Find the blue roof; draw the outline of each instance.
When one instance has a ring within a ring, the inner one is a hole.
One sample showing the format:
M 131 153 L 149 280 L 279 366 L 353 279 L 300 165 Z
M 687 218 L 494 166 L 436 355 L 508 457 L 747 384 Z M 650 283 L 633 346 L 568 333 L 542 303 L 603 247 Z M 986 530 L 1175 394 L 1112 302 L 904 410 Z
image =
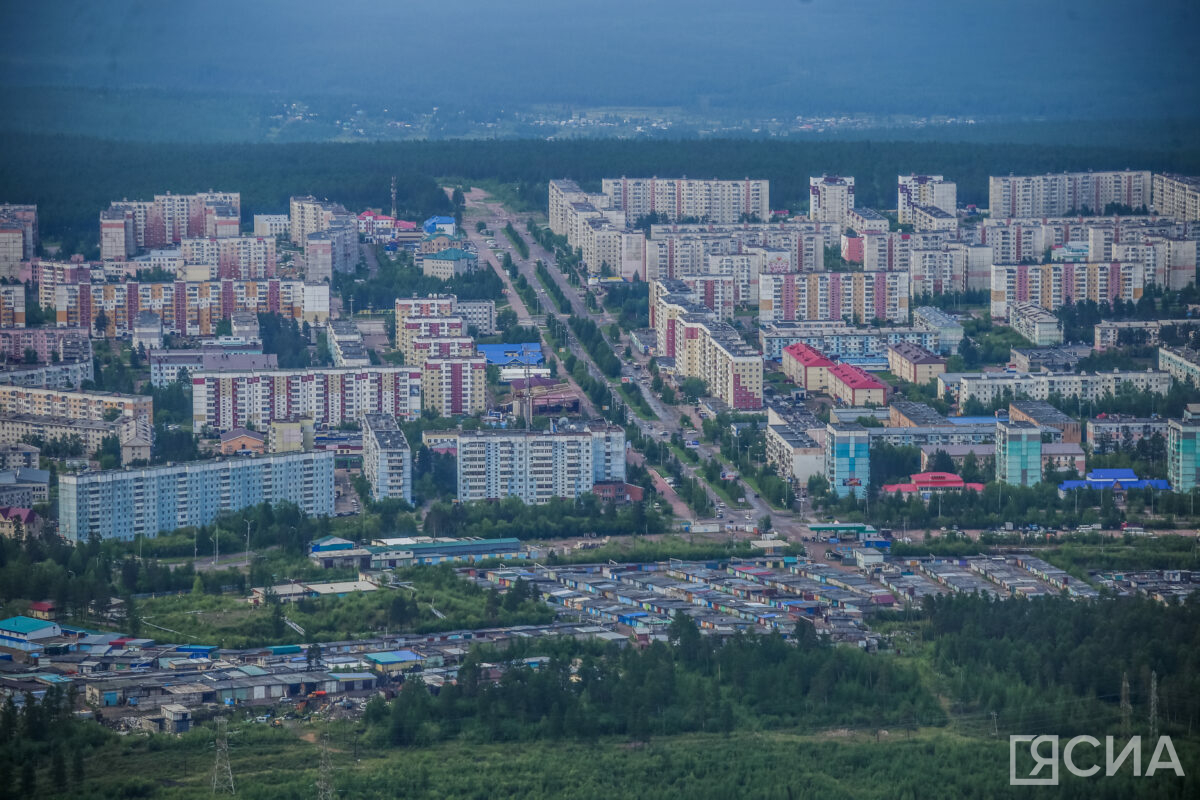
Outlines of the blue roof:
M 518 343 L 514 344 L 484 344 L 475 346 L 485 357 L 489 365 L 513 366 L 523 366 L 527 364 L 531 366 L 540 365 L 544 359 L 540 343 Z
M 1135 481 L 1138 480 L 1136 473 L 1132 469 L 1126 468 L 1113 468 L 1111 469 L 1097 469 L 1088 473 L 1087 478 L 1090 480 L 1117 480 L 1122 481 L 1131 480 Z
M 453 225 L 455 222 L 453 217 L 443 216 L 432 216 L 424 221 L 423 226 L 423 230 L 428 233 L 434 231 L 438 225 Z
M 16 616 L 0 621 L 0 630 L 26 634 L 41 630 L 47 627 L 56 625 L 53 621 L 40 620 L 25 616 Z
M 952 416 L 946 417 L 951 424 L 962 425 L 993 424 L 997 421 L 997 417 L 988 415 L 990 416 Z
M 366 658 L 381 664 L 403 663 L 423 660 L 420 655 L 410 650 L 401 650 L 395 651 L 366 654 Z

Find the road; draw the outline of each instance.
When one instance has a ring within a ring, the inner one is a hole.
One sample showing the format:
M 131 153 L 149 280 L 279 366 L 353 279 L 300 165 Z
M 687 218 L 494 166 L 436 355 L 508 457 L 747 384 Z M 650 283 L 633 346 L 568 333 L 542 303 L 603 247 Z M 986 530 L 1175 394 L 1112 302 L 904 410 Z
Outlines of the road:
M 509 252 L 519 271 L 534 288 L 544 309 L 556 309 L 553 301 L 545 292 L 536 274 L 536 262 L 543 261 L 551 277 L 567 298 L 578 315 L 586 315 L 606 330 L 616 320 L 603 306 L 598 312 L 588 312 L 583 295 L 584 289 L 572 286 L 558 266 L 554 255 L 530 237 L 526 230 L 529 217 L 510 213 L 479 189 L 473 189 L 466 196 L 467 210 L 472 222 L 463 224 L 468 236 L 481 254 L 490 252 L 486 237 L 474 231 L 474 221 L 482 220 L 488 225 L 500 250 Z M 622 359 L 621 376 L 641 385 L 643 395 L 659 420 L 643 420 L 630 409 L 627 416 L 643 435 L 656 440 L 670 439 L 677 432 L 686 439 L 699 437 L 695 431 L 685 430 L 680 422 L 680 410 L 667 407 L 649 390 L 648 383 L 640 383 L 648 358 L 636 357 L 633 364 Z M 722 521 L 728 524 L 756 524 L 763 516 L 771 516 L 774 528 L 789 539 L 799 537 L 800 524 L 793 514 L 773 510 L 750 486 L 738 481 L 747 502 L 746 507 L 728 510 Z M 572 354 L 586 365 L 592 377 L 609 385 L 613 403 L 625 405 L 616 388 L 616 383 L 603 375 L 572 332 L 566 344 Z M 522 259 L 504 235 L 503 229 L 510 221 L 530 246 L 530 258 Z M 681 459 L 684 474 L 707 487 L 714 506 L 721 499 L 702 478 L 697 467 Z M 702 464 L 718 455 L 717 449 L 702 441 L 697 449 Z M 509 290 L 510 302 L 520 301 L 506 275 L 502 275 Z M 626 339 L 623 335 L 613 348 L 619 357 L 622 353 Z M 694 518 L 689 508 L 686 517 Z

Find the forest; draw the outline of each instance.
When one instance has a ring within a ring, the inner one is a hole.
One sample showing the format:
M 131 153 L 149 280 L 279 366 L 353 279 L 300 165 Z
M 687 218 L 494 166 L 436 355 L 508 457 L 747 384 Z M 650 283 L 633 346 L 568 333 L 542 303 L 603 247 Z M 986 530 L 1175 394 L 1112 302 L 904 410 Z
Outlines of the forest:
M 37 202 L 44 240 L 61 241 L 65 252 L 91 252 L 98 242 L 97 214 L 114 199 L 148 197 L 168 191 L 179 193 L 222 188 L 241 192 L 244 222 L 256 213 L 277 213 L 286 210 L 289 196 L 308 194 L 333 198 L 353 210 L 389 206 L 389 176 L 397 175 L 399 213 L 409 219 L 454 212 L 451 203 L 434 178 L 443 176 L 488 179 L 519 186 L 522 194 L 546 199 L 546 183 L 553 178 L 572 177 L 587 189 L 597 189 L 600 178 L 613 175 L 691 175 L 735 179 L 750 176 L 771 179 L 771 207 L 806 213 L 809 177 L 827 172 L 855 176 L 859 204 L 886 209 L 895 205 L 895 175 L 910 172 L 943 173 L 957 180 L 959 202 L 986 205 L 988 175 L 1133 168 L 1200 174 L 1200 152 L 1193 140 L 1181 139 L 1166 145 L 1097 146 L 890 141 L 836 141 L 780 142 L 749 140 L 630 141 L 594 140 L 437 141 L 347 144 L 193 144 L 117 142 L 83 137 L 2 133 L 0 139 L 7 160 L 0 172 L 0 195 L 11 202 Z

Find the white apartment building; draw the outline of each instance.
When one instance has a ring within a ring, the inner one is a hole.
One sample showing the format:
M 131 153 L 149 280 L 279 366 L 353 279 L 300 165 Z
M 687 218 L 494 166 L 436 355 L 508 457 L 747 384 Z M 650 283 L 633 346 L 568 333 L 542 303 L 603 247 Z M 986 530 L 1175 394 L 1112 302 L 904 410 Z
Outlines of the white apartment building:
M 274 237 L 239 236 L 223 238 L 186 238 L 181 241 L 179 252 L 185 266 L 200 265 L 209 267 L 209 274 L 205 279 L 259 280 L 274 277 L 276 272 L 276 252 Z
M 371 487 L 372 496 L 375 501 L 390 499 L 399 499 L 412 503 L 412 455 L 410 447 L 394 416 L 386 414 L 368 414 L 362 418 L 363 448 L 363 473 Z
M 1156 212 L 1181 220 L 1200 221 L 1200 177 L 1155 173 L 1152 178 L 1153 195 L 1153 205 Z
M 842 273 L 821 272 L 817 273 L 765 274 L 759 278 L 759 313 L 760 325 L 795 320 L 832 320 L 849 319 L 864 323 L 876 318 L 903 324 L 909 320 L 910 279 L 908 272 Z
M 1098 303 L 1110 303 L 1114 300 L 1136 301 L 1142 296 L 1144 287 L 1143 267 L 1138 263 L 1092 263 L 1086 264 L 1057 262 L 1049 264 L 992 265 L 992 271 L 990 312 L 992 317 L 1003 318 L 1008 317 L 1012 304 L 1030 302 L 1052 311 L 1066 304 L 1089 300 Z
M 890 226 L 889 220 L 884 215 L 873 209 L 865 207 L 855 207 L 849 209 L 846 214 L 846 223 L 848 227 L 861 234 L 869 231 L 882 233 L 888 231 Z
M 826 174 L 821 177 L 810 177 L 810 201 L 809 216 L 810 220 L 831 224 L 837 227 L 840 233 L 847 225 L 848 212 L 855 207 L 854 188 L 854 178 Z
M 626 225 L 632 225 L 638 218 L 654 213 L 672 220 L 691 218 L 719 224 L 737 223 L 745 219 L 755 218 L 759 221 L 770 220 L 769 181 L 746 179 L 741 180 L 637 178 L 602 179 L 602 194 L 608 198 L 608 207 L 623 211 Z
M 288 214 L 264 214 L 253 216 L 253 235 L 257 237 L 269 237 L 273 238 L 290 234 L 290 220 Z
M 993 176 L 989 178 L 989 208 L 992 219 L 1057 217 L 1088 210 L 1094 213 L 1102 213 L 1109 204 L 1117 204 L 1134 209 L 1151 205 L 1152 191 L 1151 172 L 1143 170 L 1068 173 L 1027 176 Z
M 1061 324 L 1054 314 L 1035 303 L 1022 302 L 1012 305 L 1009 311 L 1010 324 L 1013 330 L 1037 347 L 1044 347 L 1063 343 L 1063 333 Z
M 935 206 L 916 205 L 911 207 L 910 214 L 914 228 L 918 232 L 938 231 L 950 233 L 957 231 L 958 223 L 956 215 L 947 212 Z
M 625 478 L 625 435 L 621 428 L 600 422 L 547 432 L 490 430 L 460 433 L 457 438 L 458 498 L 462 502 L 517 497 L 527 504 L 542 504 L 556 497 L 573 498 L 591 491 L 596 482 L 623 482 Z
M 975 399 L 987 406 L 1007 395 L 1013 398 L 1026 397 L 1037 400 L 1046 400 L 1052 393 L 1066 398 L 1093 401 L 1118 392 L 1122 384 L 1128 383 L 1136 390 L 1162 395 L 1167 393 L 1171 384 L 1171 375 L 1164 371 L 1126 372 L 1115 370 L 1090 374 L 1058 373 L 973 373 L 939 378 L 939 387 L 957 387 L 957 397 L 960 404 Z
M 942 175 L 923 175 L 912 174 L 898 176 L 897 215 L 899 224 L 914 224 L 913 213 L 914 206 L 930 206 L 938 208 L 950 215 L 954 216 L 957 212 L 957 188 L 954 182 L 946 181 Z

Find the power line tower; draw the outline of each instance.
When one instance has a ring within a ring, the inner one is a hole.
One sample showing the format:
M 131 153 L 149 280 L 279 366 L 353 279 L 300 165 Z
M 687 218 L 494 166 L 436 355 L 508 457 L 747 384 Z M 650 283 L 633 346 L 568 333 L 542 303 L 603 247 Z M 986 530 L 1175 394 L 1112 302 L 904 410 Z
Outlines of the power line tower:
M 227 719 L 219 718 L 216 724 L 215 761 L 212 776 L 212 794 L 236 796 L 236 792 L 229 757 L 227 727 Z
M 1130 700 L 1130 690 L 1129 686 L 1128 673 L 1124 672 L 1122 681 L 1120 703 L 1122 736 L 1127 740 L 1131 733 L 1131 716 L 1132 708 Z
M 396 199 L 397 191 L 396 176 L 392 175 L 390 182 L 391 214 L 394 220 L 397 215 L 397 203 Z
M 1150 738 L 1155 741 L 1158 737 L 1158 705 L 1157 674 L 1154 670 L 1151 675 L 1150 702 Z
M 317 794 L 318 800 L 334 800 L 335 796 L 332 779 L 332 769 L 328 749 L 328 735 L 324 734 L 322 738 L 317 787 Z

